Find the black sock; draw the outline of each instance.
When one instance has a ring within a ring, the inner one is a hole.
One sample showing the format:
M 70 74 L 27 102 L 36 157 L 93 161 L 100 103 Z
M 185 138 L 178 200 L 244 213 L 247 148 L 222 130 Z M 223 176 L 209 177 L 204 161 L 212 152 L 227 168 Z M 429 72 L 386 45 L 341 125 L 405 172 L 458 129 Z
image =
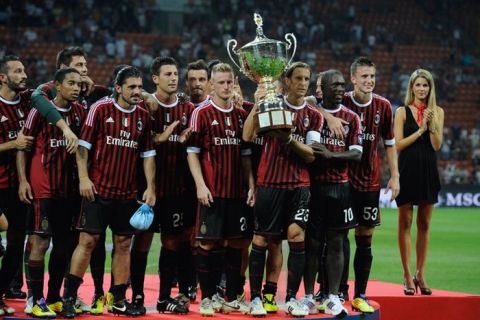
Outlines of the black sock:
M 239 280 L 238 290 L 237 291 L 237 295 L 242 295 L 244 292 L 244 288 L 246 281 L 246 277 L 244 275 L 240 275 Z
M 69 273 L 70 274 L 67 274 L 65 278 L 64 299 L 72 298 L 76 299 L 79 286 L 80 286 L 83 281 L 82 278 L 81 278 Z
M 209 262 L 210 251 L 205 250 L 199 246 L 197 249 L 197 272 L 201 290 L 202 294 L 202 299 L 206 298 L 210 298 L 215 293 L 211 291 L 211 286 L 209 286 L 209 280 L 210 274 L 209 276 L 210 271 Z
M 130 277 L 131 282 L 132 294 L 134 298 L 138 295 L 144 296 L 144 284 L 146 269 L 148 258 L 148 252 L 141 252 L 133 247 L 131 251 Z M 162 250 L 164 250 L 162 246 Z
M 11 282 L 14 278 L 18 270 L 22 268 L 22 261 L 24 246 L 24 241 L 25 237 L 24 230 L 14 229 L 12 228 L 7 231 L 7 244 L 5 253 L 2 259 L 2 265 L 0 271 L 0 296 L 4 296 L 2 295 L 9 290 Z
M 306 234 L 305 249 L 306 247 L 305 261 L 304 280 L 305 294 L 313 294 L 315 285 L 315 277 L 319 269 L 319 256 L 321 256 L 321 241 L 316 236 L 314 232 L 310 232 L 307 230 Z
M 249 274 L 251 297 L 251 301 L 257 297 L 261 297 L 261 293 L 264 271 L 265 267 L 266 255 L 267 247 L 261 247 L 253 244 L 250 252 L 249 263 Z
M 113 288 L 115 282 L 113 272 L 110 272 L 110 280 L 111 278 L 109 289 L 109 290 L 107 291 L 112 292 Z M 113 248 L 112 247 L 111 256 L 111 261 L 113 261 L 114 253 L 115 249 Z
M 371 236 L 367 236 L 363 237 L 359 236 L 355 236 L 356 240 L 357 246 L 354 259 L 355 283 L 355 297 L 359 297 L 360 294 L 365 294 L 367 285 L 369 278 L 372 262 L 373 258 L 371 248 Z
M 238 288 L 240 283 L 240 272 L 242 261 L 242 250 L 234 248 L 227 247 L 225 256 L 226 256 L 227 267 L 226 272 L 226 296 L 228 301 L 234 301 L 237 297 Z
M 220 283 L 222 279 L 222 275 L 225 271 L 225 267 L 224 263 L 226 262 L 225 257 L 225 248 L 215 248 L 210 252 L 209 259 L 209 265 L 211 271 L 209 275 L 209 284 L 211 287 L 212 295 L 216 293 L 216 288 Z
M 181 242 L 178 248 L 178 261 L 182 262 L 178 264 L 177 268 L 178 272 L 178 276 L 179 292 L 188 295 L 188 287 L 192 285 L 192 281 L 191 279 L 195 277 L 195 266 L 191 249 L 190 242 Z
M 28 267 L 30 275 L 30 281 L 34 302 L 38 301 L 43 297 L 44 275 L 44 260 L 29 260 Z
M 53 247 L 50 256 L 48 267 L 49 276 L 47 302 L 52 303 L 56 302 L 61 300 L 60 292 L 63 280 L 68 263 L 68 243 L 63 240 L 65 239 L 52 239 Z
M 104 295 L 103 284 L 104 280 L 105 264 L 106 257 L 105 238 L 105 233 L 101 234 L 97 244 L 92 253 L 90 263 L 90 268 L 93 281 L 94 282 L 95 292 L 96 295 Z
M 305 242 L 288 242 L 290 250 L 287 263 L 288 269 L 287 286 L 286 301 L 288 302 L 291 298 L 295 298 L 299 288 L 302 279 L 303 273 L 305 266 Z
M 175 272 L 177 268 L 177 252 L 168 249 L 162 246 L 160 253 L 159 261 L 160 281 L 160 289 L 159 300 L 165 300 L 169 298 L 171 293 L 171 285 L 173 280 L 175 276 Z
M 264 296 L 266 294 L 273 294 L 275 296 L 277 292 L 277 283 L 269 281 L 267 281 L 264 286 L 263 292 Z
M 327 247 L 326 240 L 324 237 L 323 245 L 323 249 L 321 250 L 321 254 L 319 264 L 319 273 L 318 277 L 320 278 L 319 284 L 320 282 L 320 289 L 321 293 L 327 294 L 329 292 L 328 285 L 327 261 Z
M 350 241 L 348 237 L 348 233 L 345 233 L 343 245 L 344 264 L 343 268 L 341 280 L 339 288 L 340 293 L 341 292 L 348 291 L 349 266 L 350 260 Z
M 328 280 L 328 293 L 334 294 L 338 294 L 338 291 L 342 274 L 338 271 L 343 269 L 344 260 L 343 249 L 344 233 L 340 232 L 332 231 L 328 231 L 327 236 L 327 246 L 328 246 L 326 263 Z
M 30 275 L 28 269 L 28 265 L 31 249 L 31 245 L 30 241 L 27 241 L 25 247 L 24 251 L 23 264 L 24 262 L 25 277 L 27 288 L 27 295 L 28 297 L 32 296 L 30 281 Z
M 121 284 L 119 285 L 115 285 L 112 287 L 112 291 L 111 291 L 114 297 L 114 302 L 117 302 L 125 300 L 126 296 L 127 284 Z

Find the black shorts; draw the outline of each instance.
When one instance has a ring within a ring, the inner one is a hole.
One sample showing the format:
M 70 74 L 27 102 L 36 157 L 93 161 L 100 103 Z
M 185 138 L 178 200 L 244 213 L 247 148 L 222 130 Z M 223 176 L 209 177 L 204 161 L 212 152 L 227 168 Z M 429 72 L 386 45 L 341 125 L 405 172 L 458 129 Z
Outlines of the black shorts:
M 79 209 L 78 207 L 74 207 L 74 204 L 68 199 L 60 199 L 47 198 L 43 199 L 35 199 L 32 201 L 32 205 L 29 209 L 27 215 L 27 234 L 34 234 L 46 236 L 53 236 L 60 235 L 58 236 L 68 235 L 72 229 L 72 222 L 75 211 Z
M 357 191 L 352 188 L 353 203 L 353 207 L 354 213 L 358 222 L 360 226 L 366 226 L 373 227 L 381 225 L 381 217 L 380 212 L 379 201 L 380 191 L 366 191 L 368 192 Z
M 97 196 L 93 203 L 83 198 L 80 216 L 77 224 L 77 228 L 79 231 L 94 234 L 100 234 L 105 232 L 108 225 L 114 234 L 119 235 L 132 235 L 135 233 L 135 229 L 130 225 L 129 221 L 131 217 L 140 206 L 135 199 L 106 199 Z
M 154 208 L 154 219 L 150 228 L 149 229 L 150 232 L 160 232 L 166 235 L 177 235 L 182 233 L 186 229 L 193 227 L 195 224 L 195 218 L 197 203 L 196 195 L 184 194 L 186 195 L 171 197 L 157 198 L 156 204 Z
M 196 226 L 196 238 L 200 240 L 242 239 L 250 239 L 253 235 L 253 225 L 252 212 L 251 208 L 247 206 L 245 198 L 231 199 L 219 198 L 215 198 L 210 207 L 200 205 L 198 206 Z
M 297 224 L 305 230 L 309 215 L 309 209 L 310 193 L 309 188 L 304 187 L 289 189 L 270 188 L 266 187 L 261 187 L 257 189 L 256 198 L 256 204 L 254 208 L 254 232 L 262 236 L 285 237 L 290 224 L 295 223 Z
M 8 222 L 8 231 L 23 232 L 24 234 L 26 226 L 27 206 L 19 200 L 18 193 L 18 189 L 2 189 L 0 192 L 0 206 L 3 210 L 3 214 L 5 215 Z
M 354 228 L 357 224 L 353 211 L 350 184 L 348 183 L 317 183 L 312 186 L 312 200 L 311 207 L 314 220 L 311 228 L 324 228 L 327 230 L 342 230 Z

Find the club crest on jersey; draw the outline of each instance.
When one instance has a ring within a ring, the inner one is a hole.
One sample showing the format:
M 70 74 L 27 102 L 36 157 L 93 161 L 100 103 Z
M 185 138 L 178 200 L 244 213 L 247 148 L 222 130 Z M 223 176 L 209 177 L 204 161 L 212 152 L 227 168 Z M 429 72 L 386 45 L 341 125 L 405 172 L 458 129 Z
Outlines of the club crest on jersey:
M 378 111 L 377 114 L 375 116 L 374 120 L 374 124 L 377 125 L 380 123 L 380 115 Z
M 349 126 L 347 125 L 344 126 L 345 135 L 347 135 L 349 132 Z
M 310 120 L 308 116 L 306 116 L 305 118 L 304 116 L 303 123 L 304 128 L 308 128 L 310 123 Z
M 76 113 L 74 117 L 75 123 L 75 125 L 78 127 L 80 127 L 81 123 L 80 122 L 80 118 Z
M 239 118 L 238 121 L 239 126 L 242 130 L 243 126 L 243 122 L 242 118 Z
M 138 131 L 142 131 L 144 126 L 142 121 L 140 118 L 137 122 L 136 126 Z
M 24 118 L 24 116 L 25 116 L 23 111 L 19 108 L 18 107 L 15 111 L 18 117 L 20 118 Z
M 187 118 L 185 114 L 183 114 L 181 118 L 181 122 L 183 126 L 186 126 L 187 124 Z
M 41 222 L 41 228 L 43 231 L 47 231 L 49 227 L 49 223 L 46 217 L 44 217 Z
M 225 119 L 225 123 L 227 126 L 231 126 L 230 121 L 230 117 L 226 117 Z
M 122 123 L 124 127 L 128 127 L 129 123 L 128 118 L 123 118 L 122 121 Z

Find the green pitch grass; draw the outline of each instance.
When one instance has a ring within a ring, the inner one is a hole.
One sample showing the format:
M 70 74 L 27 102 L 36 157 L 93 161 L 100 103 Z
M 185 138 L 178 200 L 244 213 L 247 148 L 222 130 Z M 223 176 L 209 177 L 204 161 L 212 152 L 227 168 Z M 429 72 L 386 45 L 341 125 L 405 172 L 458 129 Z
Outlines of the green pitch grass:
M 431 227 L 431 235 L 426 274 L 429 285 L 433 288 L 480 294 L 480 209 L 460 209 L 442 208 L 434 210 Z M 382 209 L 382 226 L 376 229 L 373 242 L 373 251 L 374 257 L 371 278 L 392 283 L 402 283 L 402 271 L 397 242 L 397 211 L 393 209 Z M 160 245 L 159 235 L 155 235 L 148 261 L 147 273 L 157 274 Z M 110 254 L 107 252 L 106 272 L 110 272 Z M 415 252 L 413 246 L 412 255 L 412 270 L 415 270 Z M 351 261 L 353 262 L 354 247 L 353 232 L 350 236 L 352 247 L 352 256 Z M 107 236 L 107 249 L 111 249 L 111 237 L 110 232 Z M 412 229 L 412 244 L 414 244 L 416 230 L 413 224 Z M 350 278 L 353 278 L 353 270 L 351 265 Z M 283 252 L 288 253 L 288 249 L 285 244 Z M 5 240 L 5 233 L 1 234 Z

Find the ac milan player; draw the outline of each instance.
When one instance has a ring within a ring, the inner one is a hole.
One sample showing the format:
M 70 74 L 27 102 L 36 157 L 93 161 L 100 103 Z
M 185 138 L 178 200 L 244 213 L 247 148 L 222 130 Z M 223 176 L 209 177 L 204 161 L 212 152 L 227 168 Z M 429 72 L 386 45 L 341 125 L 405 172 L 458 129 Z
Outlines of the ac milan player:
M 18 185 L 17 172 L 15 166 L 16 151 L 30 147 L 34 141 L 32 136 L 18 135 L 24 124 L 30 108 L 30 99 L 31 91 L 26 89 L 27 76 L 23 64 L 17 56 L 8 55 L 0 59 L 0 136 L 0 206 L 8 221 L 7 242 L 6 251 L 2 261 L 2 266 L 0 270 L 0 316 L 13 314 L 15 310 L 4 303 L 2 299 L 4 294 L 9 291 L 9 286 L 16 273 L 21 267 L 25 234 L 26 208 L 19 200 L 17 195 Z
M 254 206 L 254 181 L 252 173 L 250 157 L 251 151 L 242 141 L 242 131 L 247 115 L 246 111 L 234 107 L 230 102 L 233 92 L 234 77 L 232 69 L 228 64 L 220 63 L 213 67 L 210 83 L 213 90 L 212 103 L 196 109 L 192 115 L 191 124 L 193 136 L 187 149 L 189 166 L 195 182 L 199 204 L 196 229 L 197 238 L 200 242 L 197 257 L 198 261 L 197 270 L 203 299 L 200 306 L 200 314 L 205 315 L 213 315 L 214 309 L 226 312 L 236 311 L 247 312 L 247 306 L 242 302 L 237 300 L 243 249 L 249 245 L 252 233 L 251 218 L 248 214 L 247 205 Z M 227 239 L 226 256 L 227 265 L 226 302 L 220 305 L 215 292 L 222 266 L 220 262 L 222 252 L 221 245 Z
M 142 73 L 134 67 L 126 67 L 118 73 L 115 82 L 115 98 L 101 100 L 92 106 L 82 128 L 80 147 L 77 153 L 77 164 L 80 183 L 80 193 L 83 197 L 81 213 L 77 227 L 80 231 L 80 239 L 72 257 L 70 273 L 66 276 L 62 316 L 69 318 L 75 317 L 74 303 L 76 295 L 89 261 L 91 253 L 96 245 L 101 233 L 104 233 L 107 225 L 113 230 L 114 254 L 112 264 L 112 272 L 114 276 L 114 284 L 112 291 L 114 302 L 111 311 L 115 314 L 138 315 L 137 311 L 126 301 L 125 296 L 129 275 L 131 235 L 135 232 L 129 224 L 129 219 L 138 206 L 135 199 L 137 191 L 136 176 L 137 161 L 142 158 L 147 187 L 141 199 L 151 206 L 155 205 L 155 151 L 152 144 L 150 114 L 139 105 L 142 87 Z M 89 149 L 91 152 L 90 167 L 87 168 Z
M 209 91 L 210 93 L 209 79 L 210 79 L 208 67 L 204 60 L 201 59 L 194 62 L 188 64 L 187 69 L 186 82 L 186 86 L 189 93 L 191 102 L 196 106 L 194 107 L 200 107 L 210 103 L 210 98 Z
M 354 260 L 355 282 L 355 292 L 352 307 L 363 312 L 373 312 L 373 308 L 368 303 L 365 294 L 373 257 L 371 247 L 374 227 L 380 225 L 379 195 L 380 191 L 380 160 L 377 151 L 380 137 L 383 141 L 390 173 L 390 178 L 387 185 L 387 190 L 392 190 L 391 200 L 395 199 L 399 192 L 399 175 L 397 161 L 397 156 L 393 131 L 393 116 L 391 104 L 387 99 L 374 93 L 376 68 L 375 64 L 367 58 L 359 57 L 351 64 L 351 80 L 354 86 L 354 90 L 345 94 L 343 104 L 359 115 L 363 131 L 363 153 L 361 162 L 351 164 L 349 168 L 350 182 L 353 190 L 354 210 L 359 225 L 355 231 L 356 250 Z
M 78 203 L 72 200 L 77 197 L 74 194 L 75 158 L 66 152 L 67 141 L 59 128 L 48 123 L 36 109 L 31 109 L 24 128 L 24 134 L 37 137 L 31 152 L 17 151 L 17 165 L 20 183 L 19 188 L 20 201 L 33 205 L 28 215 L 28 230 L 31 247 L 28 264 L 28 270 L 30 278 L 30 288 L 32 292 L 34 301 L 31 313 L 34 317 L 48 318 L 56 315 L 55 311 L 61 311 L 61 303 L 60 290 L 69 256 L 70 244 L 68 240 L 71 233 L 70 226 Z M 75 134 L 79 135 L 84 116 L 85 110 L 83 106 L 75 102 L 80 92 L 81 86 L 80 72 L 73 68 L 57 70 L 54 79 L 57 94 L 52 102 Z M 50 258 L 49 269 L 49 286 L 47 302 L 43 297 L 44 261 L 45 253 L 49 245 L 52 238 L 54 255 Z
M 322 87 L 323 97 L 322 106 L 324 110 L 348 123 L 345 127 L 346 135 L 344 139 L 332 136 L 327 124 L 322 129 L 321 143 L 313 143 L 315 154 L 321 157 L 312 165 L 311 172 L 312 185 L 311 189 L 312 195 L 311 209 L 306 234 L 309 245 L 307 259 L 318 259 L 322 252 L 324 234 L 326 234 L 327 253 L 326 260 L 326 272 L 328 283 L 328 299 L 324 302 L 325 308 L 325 313 L 337 316 L 346 315 L 348 311 L 341 305 L 338 293 L 341 278 L 344 261 L 343 256 L 343 241 L 349 229 L 355 227 L 356 223 L 352 208 L 352 203 L 348 173 L 348 167 L 349 161 L 360 161 L 362 155 L 360 119 L 356 114 L 341 104 L 342 99 L 345 92 L 345 81 L 342 74 L 337 70 L 328 70 L 322 76 Z M 307 306 L 316 312 L 316 307 L 313 301 L 314 278 L 317 268 L 305 268 L 306 275 L 305 288 Z M 309 262 L 306 266 L 313 266 Z
M 306 104 L 305 99 L 311 74 L 311 70 L 308 64 L 301 62 L 296 62 L 290 66 L 285 75 L 285 81 L 287 88 L 287 95 L 284 99 L 286 107 L 293 113 L 294 121 L 294 130 L 273 130 L 264 135 L 264 146 L 257 174 L 257 203 L 254 209 L 255 229 L 249 264 L 251 295 L 250 313 L 255 316 L 265 315 L 267 311 L 262 307 L 261 290 L 267 245 L 271 242 L 281 243 L 281 239 L 286 235 L 290 249 L 288 260 L 288 273 L 286 303 L 286 312 L 296 316 L 305 316 L 309 312 L 299 304 L 295 297 L 302 278 L 305 261 L 304 231 L 308 218 L 310 194 L 309 190 L 310 182 L 307 164 L 315 160 L 313 150 L 308 144 L 314 141 L 320 142 L 320 130 L 323 124 L 323 117 L 313 106 Z M 257 108 L 253 108 L 247 120 L 243 136 L 245 141 L 254 141 L 258 127 L 254 123 L 254 115 Z

